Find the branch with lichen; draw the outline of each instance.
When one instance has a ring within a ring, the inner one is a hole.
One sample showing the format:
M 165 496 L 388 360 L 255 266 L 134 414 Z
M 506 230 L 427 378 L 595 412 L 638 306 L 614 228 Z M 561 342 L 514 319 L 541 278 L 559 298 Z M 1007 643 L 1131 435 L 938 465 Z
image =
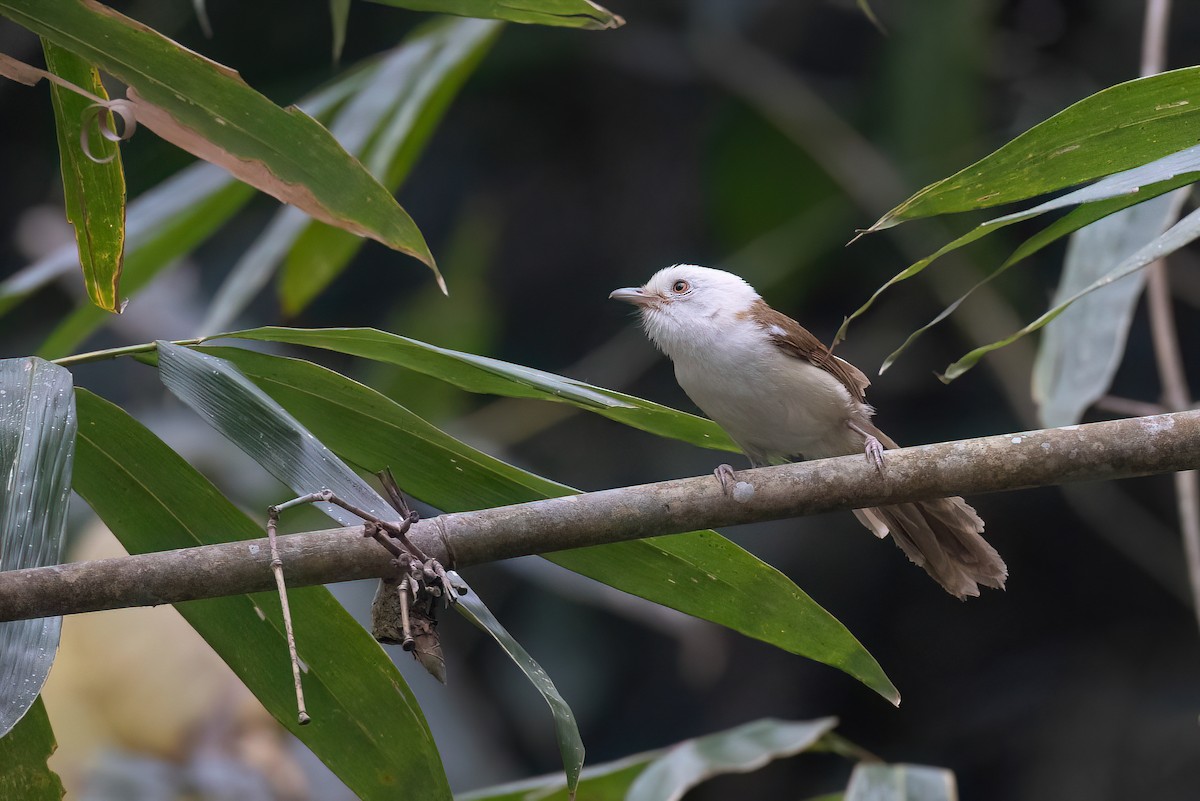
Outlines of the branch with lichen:
M 430 518 L 413 524 L 408 537 L 425 553 L 454 569 L 508 558 L 709 528 L 956 495 L 971 495 L 1087 481 L 1111 480 L 1200 468 L 1200 410 L 963 440 L 888 451 L 882 474 L 859 455 L 737 472 L 737 478 L 754 488 L 732 500 L 711 475 L 601 491 Z M 185 601 L 273 589 L 271 554 L 265 538 L 133 556 L 0 573 L 0 621 Z M 359 526 L 294 534 L 278 540 L 290 587 L 386 576 L 395 571 L 388 556 Z

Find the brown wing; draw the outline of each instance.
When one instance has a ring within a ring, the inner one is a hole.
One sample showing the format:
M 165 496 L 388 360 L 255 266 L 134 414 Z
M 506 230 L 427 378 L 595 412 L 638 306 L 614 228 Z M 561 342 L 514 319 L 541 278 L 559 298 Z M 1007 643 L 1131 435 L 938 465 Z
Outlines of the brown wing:
M 820 340 L 794 320 L 772 308 L 760 299 L 750 310 L 748 315 L 762 326 L 774 344 L 790 355 L 807 361 L 825 370 L 839 380 L 856 400 L 865 403 L 865 390 L 870 384 L 869 379 L 853 365 L 833 355 Z

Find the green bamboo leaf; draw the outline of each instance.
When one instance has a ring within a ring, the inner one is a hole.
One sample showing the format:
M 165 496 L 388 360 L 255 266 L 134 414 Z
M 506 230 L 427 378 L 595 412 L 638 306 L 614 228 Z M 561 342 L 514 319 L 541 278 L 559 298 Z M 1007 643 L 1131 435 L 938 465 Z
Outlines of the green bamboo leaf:
M 982 208 L 1022 200 L 1139 166 L 1196 144 L 1196 113 L 1200 111 L 1200 67 L 1190 67 L 1118 84 L 1087 97 L 1027 131 L 983 159 L 953 175 L 924 188 L 883 216 L 869 230 L 880 230 L 912 219 Z
M 379 125 L 359 126 L 372 134 L 361 157 L 368 170 L 393 194 L 398 191 L 449 105 L 502 30 L 501 24 L 473 19 L 439 19 L 418 29 L 406 42 L 407 60 L 393 84 L 394 101 Z M 286 315 L 297 315 L 346 268 L 364 242 L 340 229 L 315 221 L 308 221 L 288 252 L 279 281 L 279 300 Z M 216 330 L 229 326 L 225 321 L 205 329 Z M 347 142 L 339 130 L 334 130 L 340 141 Z
M 0 798 L 24 801 L 61 801 L 65 793 L 61 780 L 47 765 L 47 760 L 56 749 L 56 741 L 42 701 L 39 696 L 34 704 L 13 730 L 0 737 Z
M 645 752 L 604 764 L 587 767 L 581 772 L 577 790 L 577 797 L 589 801 L 624 801 L 629 788 L 650 762 L 663 753 L 664 749 Z M 455 801 L 570 801 L 564 775 L 556 773 L 480 789 L 456 795 Z
M 371 0 L 381 4 L 413 10 L 501 20 L 526 24 L 536 24 L 597 30 L 614 29 L 624 24 L 623 18 L 588 0 Z
M 421 711 L 400 673 L 375 641 L 323 587 L 290 589 L 289 595 L 300 655 L 308 670 L 303 680 L 313 723 L 299 727 L 278 599 L 274 593 L 242 595 L 176 604 L 177 609 L 227 663 L 270 712 L 362 799 L 392 799 L 419 786 L 423 798 L 450 799 L 450 794 L 438 752 Z M 238 510 L 205 478 L 122 409 L 83 390 L 77 390 L 80 424 L 75 488 L 131 553 L 190 547 L 227 539 L 253 539 L 263 537 L 261 525 Z
M 393 510 L 379 495 L 292 416 L 224 359 L 160 341 L 157 348 L 160 373 L 164 385 L 213 427 L 299 495 L 326 488 L 361 509 L 383 518 L 392 516 Z M 569 784 L 574 787 L 583 761 L 583 746 L 573 714 L 545 672 L 498 622 L 477 595 L 467 591 L 455 609 L 494 638 L 540 692 L 551 707 Z M 317 504 L 327 514 L 344 525 L 356 525 L 362 521 L 337 505 Z
M 560 752 L 563 761 L 568 799 L 574 800 L 584 759 L 584 747 L 575 718 L 570 708 L 544 670 L 498 621 L 476 593 L 469 591 L 460 596 L 456 609 L 475 625 L 490 635 L 541 694 L 551 708 Z
M 0 360 L 0 571 L 56 564 L 60 563 L 70 495 L 77 423 L 70 371 L 34 357 Z M 58 651 L 61 617 L 0 622 L 0 737 L 9 732 L 35 703 Z
M 679 798 L 691 787 L 715 775 L 756 770 L 770 761 L 818 747 L 837 721 L 833 717 L 811 721 L 792 722 L 764 719 L 730 729 L 588 768 L 582 772 L 579 784 L 579 797 L 591 801 L 624 801 Z M 566 801 L 567 795 L 562 775 L 547 775 L 495 787 L 485 788 L 456 796 L 457 801 Z
M 352 99 L 345 103 L 330 123 L 330 130 L 348 152 L 364 160 L 365 166 L 393 192 L 398 189 L 403 175 L 393 177 L 387 170 L 391 162 L 377 163 L 380 152 L 397 160 L 403 154 L 409 166 L 425 143 L 430 132 L 456 92 L 500 29 L 498 24 L 475 20 L 439 19 L 418 28 L 404 42 L 373 65 Z M 252 246 L 241 256 L 217 292 L 201 330 L 209 333 L 228 327 L 260 291 L 287 255 L 289 265 L 282 276 L 281 299 L 285 312 L 294 315 L 342 270 L 365 240 L 338 228 L 315 221 L 295 208 L 282 207 Z
M 957 801 L 958 797 L 954 773 L 945 769 L 920 765 L 864 763 L 856 765 L 845 794 L 845 801 Z
M 597 387 L 572 379 L 491 358 L 446 349 L 397 335 L 369 328 L 299 329 L 276 327 L 264 327 L 214 336 L 288 343 L 331 350 L 404 367 L 445 381 L 471 392 L 569 403 L 621 423 L 662 436 L 678 439 L 703 447 L 736 452 L 737 448 L 723 431 L 712 421 L 622 393 Z
M 867 301 L 844 321 L 836 337 L 837 342 L 842 340 L 850 323 L 869 309 L 882 293 L 890 287 L 919 273 L 940 257 L 1001 228 L 1032 218 L 1050 211 L 1074 205 L 1102 202 L 1110 203 L 1116 208 L 1124 208 L 1150 199 L 1167 190 L 1200 180 L 1200 145 L 1176 152 L 1147 164 L 1109 176 L 1093 184 L 1050 200 L 1028 209 L 986 221 L 927 257 L 906 268 L 877 289 Z
M 329 4 L 332 30 L 332 57 L 334 64 L 339 64 L 344 47 L 350 8 L 350 0 L 329 0 Z
M 180 171 L 133 201 L 129 206 L 125 265 L 122 286 L 131 297 L 202 242 L 242 209 L 255 193 L 253 187 L 235 180 L 229 173 L 214 165 L 200 161 Z M 44 358 L 58 358 L 67 355 L 110 317 L 91 306 L 81 306 L 68 316 L 50 335 L 39 351 Z M 76 260 L 74 248 L 68 248 L 30 266 L 24 273 L 0 284 L 0 314 Z M 298 104 L 307 112 L 320 119 L 329 115 L 349 96 L 360 89 L 377 68 L 377 64 L 369 64 L 310 94 Z
M 371 238 L 423 261 L 442 283 L 435 262 L 414 222 L 392 197 L 320 124 L 298 109 L 282 109 L 243 82 L 237 74 L 206 59 L 146 27 L 102 5 L 73 0 L 0 0 L 0 13 L 80 56 L 129 85 L 128 98 L 136 105 L 138 121 L 181 148 L 229 170 L 236 177 L 321 220 Z
M 842 670 L 897 704 L 900 696 L 878 664 L 846 628 L 781 573 L 715 532 L 704 531 L 552 553 L 543 557 L 556 564 L 629 593 L 727 627 L 780 648 Z M 445 511 L 466 511 L 566 495 L 577 490 L 521 470 L 463 444 L 368 387 L 311 363 L 232 348 L 201 348 L 231 362 L 343 459 L 371 473 L 390 467 L 401 487 L 413 496 Z
M 1185 217 L 1164 233 L 1121 262 L 1105 275 L 1056 305 L 1028 325 L 1008 337 L 973 350 L 949 366 L 944 375 L 938 376 L 947 383 L 968 371 L 986 354 L 1005 346 L 1028 334 L 1038 330 L 1057 317 L 1074 302 L 1094 291 L 1124 278 L 1195 240 L 1200 237 L 1200 209 Z
M 118 144 L 101 137 L 93 130 L 87 141 L 92 156 L 100 162 L 88 157 L 81 146 L 85 114 L 92 101 L 57 84 L 51 84 L 50 90 L 55 119 L 67 216 L 74 228 L 78 255 L 89 297 L 94 305 L 108 312 L 118 312 L 122 304 L 119 284 L 123 261 L 125 229 L 125 184 Z M 83 59 L 43 38 L 42 43 L 48 71 L 104 99 L 108 97 L 97 70 Z
M 1140 271 L 1078 300 L 1043 331 L 1033 369 L 1032 390 L 1042 426 L 1054 427 L 1079 424 L 1085 410 L 1108 391 L 1125 349 L 1126 339 L 1144 283 L 1145 271 Z M 1052 303 L 1057 303 L 1102 276 L 1141 247 L 1161 235 L 1177 218 L 1188 191 L 1182 190 L 1130 208 L 1076 232 L 1069 242 L 1059 283 Z
M 1196 176 L 1189 174 L 1171 180 L 1145 187 L 1136 195 L 1121 196 L 1085 204 L 1073 210 L 1023 242 L 1007 259 L 940 312 L 932 320 L 909 335 L 905 342 L 885 359 L 880 369 L 882 375 L 897 359 L 922 334 L 944 320 L 951 314 L 976 291 L 1005 273 L 1008 269 L 1061 238 L 1126 209 L 1136 209 L 1139 204 L 1147 204 L 1162 195 L 1192 183 Z
M 656 760 L 636 779 L 626 795 L 626 801 L 680 801 L 687 791 L 708 779 L 721 774 L 753 772 L 776 759 L 795 755 L 811 748 L 838 723 L 836 718 L 825 718 L 812 721 L 792 722 L 763 719 L 726 731 L 677 744 L 663 756 Z

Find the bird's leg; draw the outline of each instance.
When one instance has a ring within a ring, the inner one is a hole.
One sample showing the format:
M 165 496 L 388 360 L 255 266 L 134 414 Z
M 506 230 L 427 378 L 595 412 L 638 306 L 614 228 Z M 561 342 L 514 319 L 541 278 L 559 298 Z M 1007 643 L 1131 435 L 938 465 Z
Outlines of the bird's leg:
M 882 471 L 884 467 L 883 453 L 884 449 L 877 437 L 870 433 L 864 428 L 852 420 L 848 420 L 846 424 L 850 429 L 863 436 L 864 440 L 864 454 L 867 460 L 873 464 L 877 471 Z
M 721 486 L 723 493 L 728 496 L 731 495 L 736 479 L 733 468 L 727 463 L 722 463 L 715 468 L 714 474 Z

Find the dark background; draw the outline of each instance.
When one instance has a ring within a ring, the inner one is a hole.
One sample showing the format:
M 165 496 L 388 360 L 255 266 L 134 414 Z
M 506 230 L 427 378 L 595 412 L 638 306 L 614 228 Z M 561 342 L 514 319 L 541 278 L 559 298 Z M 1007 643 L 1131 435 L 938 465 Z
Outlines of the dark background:
M 605 298 L 613 288 L 640 283 L 662 265 L 684 261 L 734 269 L 823 339 L 885 279 L 982 218 L 923 222 L 844 246 L 855 231 L 920 187 L 962 167 L 1076 100 L 1138 74 L 1142 6 L 1117 0 L 1000 2 L 915 0 L 872 3 L 888 31 L 882 35 L 851 2 L 682 1 L 610 4 L 629 24 L 615 33 L 509 26 L 452 107 L 399 196 L 442 263 L 452 296 L 442 299 L 418 263 L 370 243 L 346 272 L 294 325 L 368 325 L 569 375 L 694 411 L 625 308 Z M 467 578 L 558 683 L 580 720 L 590 765 L 760 718 L 839 717 L 841 734 L 884 759 L 951 767 L 965 799 L 1193 799 L 1200 790 L 1200 646 L 1188 598 L 1169 478 L 972 498 L 1012 573 L 1007 590 L 960 604 L 845 512 L 725 532 L 779 568 L 849 627 L 883 665 L 905 698 L 898 711 L 842 673 L 588 584 L 537 561 L 473 569 Z M 1062 255 L 1061 244 L 1014 270 L 925 338 L 870 389 L 880 426 L 908 445 L 1038 427 L 1028 392 L 1033 339 L 996 356 L 948 387 L 932 375 L 973 346 L 1004 334 L 1046 309 Z M 322 362 L 362 378 L 483 449 L 574 487 L 594 489 L 707 473 L 723 457 L 555 406 L 467 396 L 405 374 L 331 358 Z M 546 708 L 499 652 L 455 618 L 444 625 L 451 684 L 443 690 L 401 662 L 426 708 L 456 790 L 559 769 Z M 209 2 L 216 37 L 204 40 L 186 2 L 117 4 L 120 9 L 224 64 L 279 102 L 289 102 L 332 76 L 325 5 Z M 0 185 L 0 272 L 7 276 L 50 248 L 60 197 L 51 111 L 44 91 L 4 82 Z M 274 212 L 275 201 L 262 197 L 86 348 L 187 335 L 226 271 Z M 1032 231 L 1017 225 L 895 289 L 853 327 L 839 353 L 873 375 L 885 355 Z M 142 366 L 122 364 L 80 371 L 80 381 L 148 418 L 241 501 L 258 508 L 277 490 L 212 452 Z M 703 786 L 689 798 L 802 798 L 843 787 L 850 765 L 840 758 L 810 754 Z M 5 356 L 29 353 L 79 298 L 74 275 L 1 320 Z M 363 3 L 353 5 L 344 65 L 395 44 L 423 15 Z M 146 132 L 123 147 L 133 197 L 189 160 Z M 1150 402 L 1160 394 L 1141 310 L 1113 393 Z M 1172 259 L 1184 359 L 1194 364 L 1200 287 L 1191 254 Z M 1176 68 L 1200 61 L 1200 14 L 1182 2 L 1173 15 L 1168 64 Z M 38 63 L 35 41 L 10 23 L 0 21 L 0 50 Z M 269 292 L 243 320 L 250 325 L 282 320 Z

